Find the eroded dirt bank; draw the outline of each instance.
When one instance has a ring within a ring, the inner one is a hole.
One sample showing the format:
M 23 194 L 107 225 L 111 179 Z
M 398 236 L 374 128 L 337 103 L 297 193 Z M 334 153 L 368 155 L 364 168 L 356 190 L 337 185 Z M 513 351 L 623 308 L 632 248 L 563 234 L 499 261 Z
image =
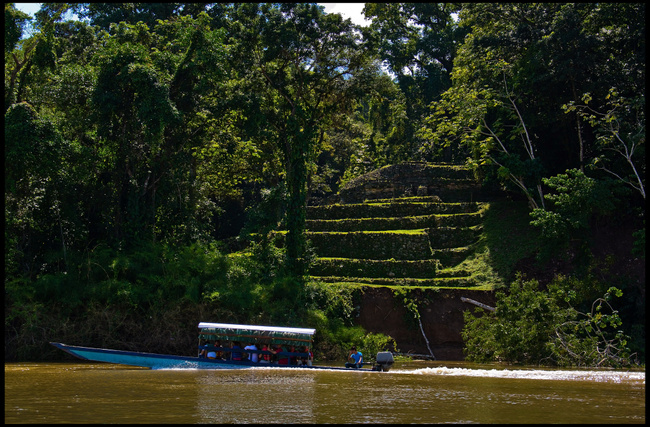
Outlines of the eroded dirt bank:
M 464 360 L 461 332 L 464 324 L 463 311 L 467 310 L 474 311 L 475 305 L 461 301 L 461 297 L 469 298 L 490 306 L 495 306 L 495 297 L 493 291 L 478 291 L 458 289 L 442 289 L 438 290 L 415 290 L 410 294 L 411 298 L 418 301 L 418 307 L 425 336 L 436 359 L 441 360 Z M 418 322 L 405 306 L 402 297 L 396 296 L 390 288 L 366 287 L 362 296 L 358 323 L 368 331 L 388 335 L 396 340 L 399 351 L 405 353 L 430 354 Z

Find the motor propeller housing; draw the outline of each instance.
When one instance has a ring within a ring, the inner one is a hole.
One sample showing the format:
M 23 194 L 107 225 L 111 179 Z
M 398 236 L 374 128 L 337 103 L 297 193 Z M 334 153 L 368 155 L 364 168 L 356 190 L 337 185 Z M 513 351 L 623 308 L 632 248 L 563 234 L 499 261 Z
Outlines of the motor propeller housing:
M 393 356 L 391 352 L 378 352 L 376 357 L 376 361 L 374 367 L 373 365 L 373 370 L 387 372 L 392 366 L 394 362 Z

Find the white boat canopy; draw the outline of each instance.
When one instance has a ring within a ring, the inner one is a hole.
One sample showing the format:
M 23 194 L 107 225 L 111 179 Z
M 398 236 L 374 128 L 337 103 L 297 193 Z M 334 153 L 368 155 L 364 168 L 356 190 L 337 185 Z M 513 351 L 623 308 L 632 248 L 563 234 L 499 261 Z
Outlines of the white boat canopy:
M 300 328 L 269 326 L 247 325 L 219 323 L 200 322 L 198 326 L 200 330 L 199 339 L 211 339 L 240 340 L 244 341 L 249 340 L 268 342 L 274 344 L 284 344 L 288 345 L 293 344 L 309 345 L 315 332 L 315 329 L 309 328 Z
M 200 322 L 198 326 L 199 329 L 208 328 L 230 329 L 241 330 L 248 330 L 246 331 L 255 330 L 260 331 L 283 332 L 289 333 L 313 335 L 316 330 L 311 328 L 298 328 L 286 327 L 266 326 L 246 325 L 234 324 L 216 323 Z

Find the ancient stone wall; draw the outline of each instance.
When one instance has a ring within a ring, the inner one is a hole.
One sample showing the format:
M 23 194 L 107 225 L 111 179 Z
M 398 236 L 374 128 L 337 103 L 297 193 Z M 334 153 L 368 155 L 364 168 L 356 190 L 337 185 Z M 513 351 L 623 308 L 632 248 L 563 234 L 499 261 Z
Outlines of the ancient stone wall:
M 350 181 L 340 191 L 336 203 L 309 207 L 307 213 L 307 235 L 317 256 L 310 272 L 311 278 L 325 282 L 361 286 L 363 290 L 359 320 L 359 324 L 369 331 L 389 335 L 395 339 L 401 352 L 428 354 L 425 336 L 437 359 L 458 360 L 463 359 L 461 331 L 463 326 L 463 310 L 473 309 L 459 299 L 464 296 L 490 304 L 491 293 L 474 289 L 479 285 L 467 271 L 457 267 L 472 251 L 472 247 L 481 236 L 484 207 L 487 196 L 472 178 L 470 171 L 461 166 L 408 162 L 379 169 Z M 395 289 L 403 289 L 416 293 L 424 334 L 412 315 L 406 311 L 403 298 L 394 296 Z

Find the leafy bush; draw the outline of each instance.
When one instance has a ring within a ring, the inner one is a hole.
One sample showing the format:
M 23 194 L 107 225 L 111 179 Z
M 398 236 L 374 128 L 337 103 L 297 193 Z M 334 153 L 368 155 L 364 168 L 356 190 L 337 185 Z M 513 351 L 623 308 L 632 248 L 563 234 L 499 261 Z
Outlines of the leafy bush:
M 563 323 L 555 326 L 555 335 L 547 345 L 551 353 L 550 359 L 562 366 L 570 365 L 604 367 L 602 366 L 615 367 L 629 366 L 636 357 L 626 346 L 629 339 L 619 328 L 623 325 L 617 310 L 614 310 L 609 302 L 613 296 L 622 297 L 622 291 L 611 286 L 602 298 L 597 298 L 593 303 L 589 312 L 583 313 L 573 309 L 568 310 L 569 315 Z
M 346 356 L 349 349 L 352 345 L 370 352 L 376 352 L 379 347 L 388 348 L 393 340 L 380 334 L 367 334 L 361 326 L 354 326 L 355 315 L 358 311 L 358 298 L 361 292 L 360 288 L 334 284 L 327 284 L 319 282 L 307 282 L 306 287 L 306 297 L 309 307 L 306 318 L 307 323 L 317 330 L 315 340 L 317 351 L 317 357 L 321 359 L 340 360 Z
M 619 328 L 622 323 L 618 314 L 609 303 L 612 296 L 621 296 L 621 291 L 611 287 L 602 298 L 595 299 L 590 313 L 581 313 L 571 305 L 577 298 L 575 280 L 559 277 L 545 290 L 540 290 L 537 280 L 525 281 L 519 276 L 510 286 L 508 293 L 496 292 L 497 302 L 495 313 L 485 313 L 480 307 L 474 310 L 482 316 L 474 316 L 468 311 L 464 312 L 465 326 L 462 332 L 467 360 L 479 362 L 498 361 L 514 363 L 559 365 L 564 366 L 617 366 L 632 365 L 633 358 L 626 346 L 628 339 Z
M 357 347 L 363 348 L 366 356 L 370 358 L 374 358 L 378 352 L 383 351 L 390 351 L 399 352 L 399 350 L 396 346 L 396 342 L 392 337 L 379 333 L 369 333 L 364 336 L 361 346 L 357 345 Z
M 540 228 L 545 245 L 541 252 L 542 256 L 567 247 L 572 239 L 586 239 L 587 234 L 590 230 L 589 221 L 595 215 L 603 215 L 613 211 L 615 207 L 616 199 L 614 195 L 618 186 L 611 180 L 599 180 L 586 176 L 582 171 L 575 169 L 568 169 L 566 173 L 543 179 L 544 184 L 552 188 L 556 192 L 545 194 L 545 199 L 549 202 L 546 209 L 536 208 L 530 214 L 533 219 L 531 224 Z

